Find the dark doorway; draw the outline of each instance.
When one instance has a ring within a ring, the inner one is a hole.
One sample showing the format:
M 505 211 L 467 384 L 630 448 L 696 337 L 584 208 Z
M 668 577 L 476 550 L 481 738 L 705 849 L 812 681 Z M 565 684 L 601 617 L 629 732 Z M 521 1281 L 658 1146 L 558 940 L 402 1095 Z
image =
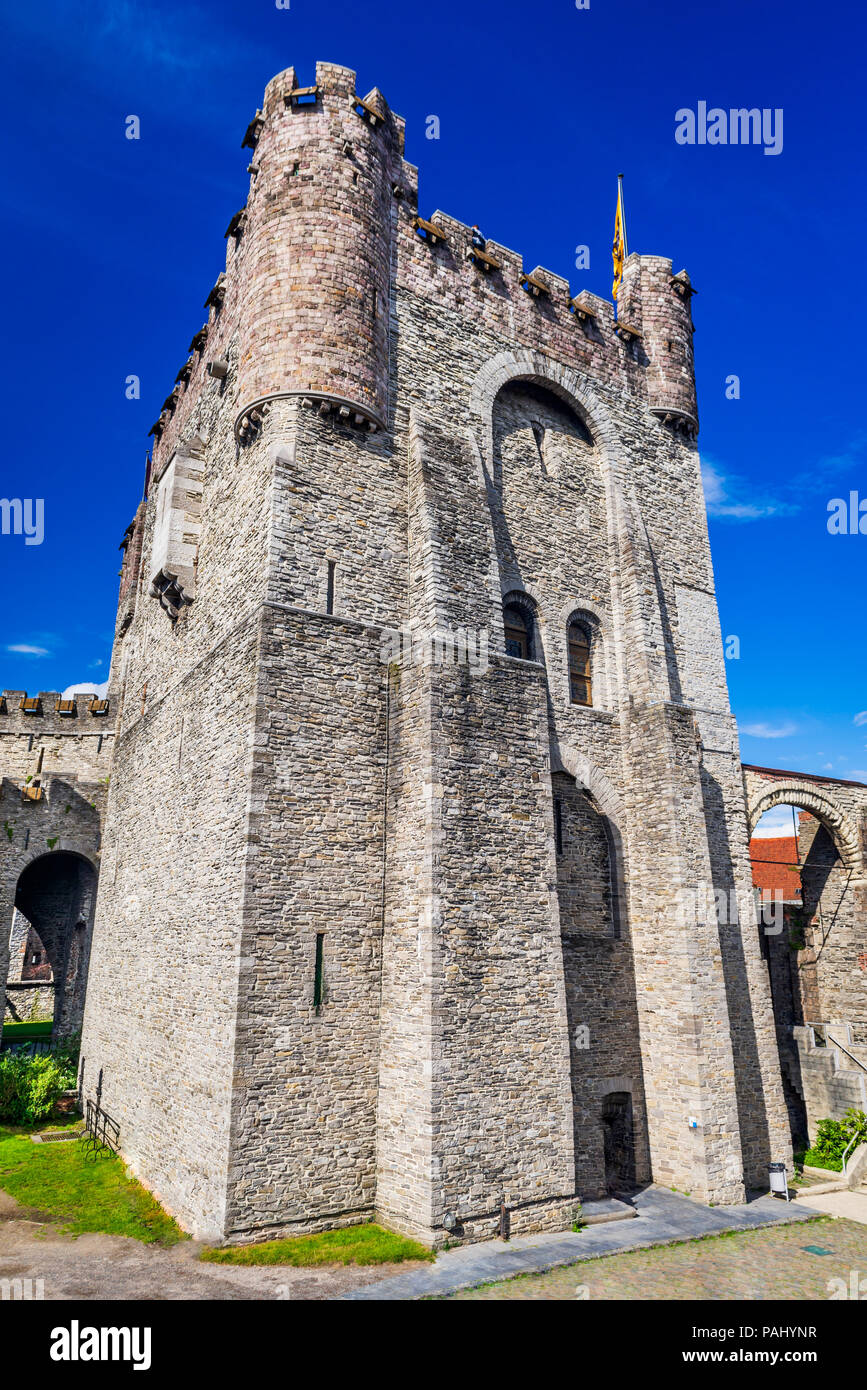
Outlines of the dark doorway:
M 83 1019 L 91 930 L 95 902 L 97 875 L 90 862 L 77 854 L 58 850 L 35 859 L 21 874 L 16 891 L 15 905 L 31 925 L 44 947 L 55 983 L 53 1037 L 67 1037 L 80 1031 Z
M 602 1114 L 604 1146 L 605 1180 L 609 1192 L 632 1189 L 636 1184 L 632 1104 L 631 1094 L 627 1092 L 611 1092 L 603 1098 Z

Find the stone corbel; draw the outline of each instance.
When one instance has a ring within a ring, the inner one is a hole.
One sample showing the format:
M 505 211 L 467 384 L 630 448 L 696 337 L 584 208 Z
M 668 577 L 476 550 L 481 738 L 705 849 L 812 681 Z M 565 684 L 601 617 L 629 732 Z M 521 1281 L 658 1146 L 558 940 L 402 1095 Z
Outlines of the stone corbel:
M 159 599 L 162 608 L 166 611 L 173 622 L 177 619 L 183 606 L 192 604 L 194 596 L 194 584 L 192 580 L 185 586 L 178 574 L 165 567 L 154 576 L 151 583 L 150 594 Z

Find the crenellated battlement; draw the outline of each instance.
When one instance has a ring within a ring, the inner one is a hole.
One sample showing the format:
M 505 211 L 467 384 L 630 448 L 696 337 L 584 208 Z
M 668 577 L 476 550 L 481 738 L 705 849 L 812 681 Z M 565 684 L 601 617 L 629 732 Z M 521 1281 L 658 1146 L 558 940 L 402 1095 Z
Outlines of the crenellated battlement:
M 377 87 L 361 97 L 353 69 L 318 62 L 313 83 L 304 87 L 293 66 L 273 77 L 243 136 L 242 147 L 250 152 L 248 196 L 226 227 L 226 264 L 207 297 L 208 321 L 194 335 L 153 428 L 155 474 L 195 428 L 196 410 L 205 393 L 230 398 L 236 438 L 241 445 L 256 436 L 256 411 L 273 397 L 299 394 L 325 410 L 329 402 L 360 428 L 388 428 L 388 323 L 395 295 L 408 290 L 471 319 L 475 327 L 508 337 L 598 377 L 645 402 L 662 423 L 697 431 L 690 304 L 693 291 L 685 271 L 674 276 L 670 259 L 632 254 L 626 261 L 617 328 L 612 303 L 582 289 L 574 294 L 567 278 L 540 265 L 526 270 L 521 253 L 489 237 L 481 252 L 472 246 L 473 228 L 442 211 L 418 218 L 418 169 L 404 158 L 405 124 Z
M 41 691 L 34 696 L 25 691 L 5 690 L 0 695 L 0 735 L 14 733 L 33 736 L 34 742 L 49 737 L 68 735 L 80 737 L 84 732 L 102 736 L 113 734 L 114 716 L 110 701 L 88 694 L 79 694 L 65 701 L 59 691 Z

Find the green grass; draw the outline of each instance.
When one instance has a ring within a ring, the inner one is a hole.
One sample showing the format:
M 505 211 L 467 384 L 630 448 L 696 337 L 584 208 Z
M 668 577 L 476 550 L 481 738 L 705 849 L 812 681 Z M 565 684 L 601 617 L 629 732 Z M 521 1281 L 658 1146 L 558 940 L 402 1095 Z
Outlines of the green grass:
M 219 1264 L 315 1266 L 334 1264 L 370 1265 L 402 1262 L 408 1260 L 433 1260 L 432 1252 L 414 1241 L 386 1230 L 374 1224 L 364 1224 L 310 1235 L 269 1241 L 257 1244 L 219 1248 L 207 1247 L 200 1256 L 202 1260 Z
M 45 1037 L 51 1035 L 53 1028 L 53 1022 L 51 1018 L 46 1020 L 3 1023 L 2 1034 L 4 1038 L 18 1041 L 22 1041 L 32 1037 Z
M 34 1208 L 57 1223 L 64 1232 L 77 1235 L 90 1231 L 132 1237 L 143 1242 L 169 1246 L 186 1237 L 178 1226 L 140 1184 L 127 1176 L 122 1161 L 113 1156 L 86 1161 L 83 1142 L 61 1142 L 34 1145 L 29 1136 L 33 1130 L 0 1125 L 0 1187 L 24 1206 Z M 53 1129 L 74 1128 L 74 1121 L 67 1125 L 54 1125 Z

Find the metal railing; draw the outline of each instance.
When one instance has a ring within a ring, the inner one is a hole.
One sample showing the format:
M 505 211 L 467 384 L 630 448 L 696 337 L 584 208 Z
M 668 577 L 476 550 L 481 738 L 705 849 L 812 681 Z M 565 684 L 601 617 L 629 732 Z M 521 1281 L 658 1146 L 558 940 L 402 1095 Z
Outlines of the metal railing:
M 842 1158 L 842 1172 L 848 1176 L 848 1169 L 847 1164 L 849 1152 L 859 1140 L 859 1135 L 856 1133 L 845 1149 Z
M 119 1139 L 119 1124 L 103 1110 L 99 1101 L 86 1100 L 85 1129 L 82 1137 L 86 1144 L 85 1157 L 91 1159 L 117 1154 Z
M 854 1062 L 861 1071 L 867 1073 L 867 1066 L 841 1042 L 830 1033 L 829 1028 L 841 1026 L 847 1029 L 847 1042 L 851 1042 L 851 1025 L 845 1023 L 841 1025 L 830 1025 L 822 1023 L 805 1022 L 805 1026 L 811 1030 L 814 1047 L 831 1045 L 841 1051 Z

